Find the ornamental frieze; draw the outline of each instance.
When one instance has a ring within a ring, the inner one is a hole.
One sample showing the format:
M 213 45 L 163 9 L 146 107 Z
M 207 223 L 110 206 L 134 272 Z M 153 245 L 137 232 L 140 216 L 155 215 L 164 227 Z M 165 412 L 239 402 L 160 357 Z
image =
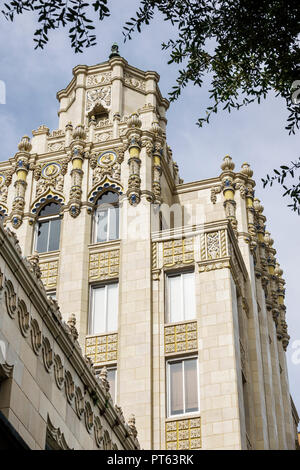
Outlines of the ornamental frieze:
M 121 163 L 123 159 L 123 156 L 113 151 L 109 150 L 104 152 L 99 155 L 93 154 L 90 159 L 90 164 L 93 170 L 93 174 L 92 183 L 93 186 L 99 183 L 106 177 L 111 177 L 113 180 L 120 181 L 121 175 Z
M 111 87 L 109 86 L 104 86 L 96 89 L 91 90 L 86 92 L 86 112 L 89 113 L 95 106 L 99 105 L 105 108 L 105 109 L 110 108 L 111 102 Z
M 143 92 L 145 92 L 146 88 L 146 83 L 145 81 L 130 74 L 125 72 L 124 77 L 124 79 L 125 85 L 137 90 L 139 90 Z
M 111 72 L 103 72 L 105 73 L 89 75 L 87 78 L 87 83 L 86 81 L 87 86 L 91 87 L 99 85 L 106 85 L 111 83 Z
M 66 174 L 68 166 L 68 159 L 66 158 L 58 162 L 55 161 L 44 164 L 37 164 L 34 168 L 34 179 L 37 180 L 35 197 L 38 197 L 43 194 L 51 187 L 56 191 L 62 193 L 64 186 L 64 175 Z

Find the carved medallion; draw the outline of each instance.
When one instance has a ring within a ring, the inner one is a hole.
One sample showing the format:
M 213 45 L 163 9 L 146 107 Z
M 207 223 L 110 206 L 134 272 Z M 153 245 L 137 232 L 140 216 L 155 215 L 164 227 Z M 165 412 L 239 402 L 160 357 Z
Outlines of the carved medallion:
M 53 178 L 57 176 L 60 172 L 61 171 L 61 167 L 58 163 L 54 162 L 53 162 L 46 164 L 42 169 L 42 176 L 45 178 Z
M 117 157 L 116 153 L 111 151 L 106 151 L 99 156 L 98 160 L 98 164 L 101 166 L 105 167 L 108 165 L 112 165 L 116 161 Z

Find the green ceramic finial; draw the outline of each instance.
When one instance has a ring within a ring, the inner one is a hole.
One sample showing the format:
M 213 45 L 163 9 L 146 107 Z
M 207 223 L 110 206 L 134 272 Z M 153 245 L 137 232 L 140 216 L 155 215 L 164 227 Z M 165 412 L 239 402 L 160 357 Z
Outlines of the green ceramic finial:
M 114 57 L 118 57 L 120 56 L 119 52 L 119 48 L 117 43 L 113 43 L 112 47 L 111 48 L 111 54 L 109 55 L 109 59 L 113 58 Z

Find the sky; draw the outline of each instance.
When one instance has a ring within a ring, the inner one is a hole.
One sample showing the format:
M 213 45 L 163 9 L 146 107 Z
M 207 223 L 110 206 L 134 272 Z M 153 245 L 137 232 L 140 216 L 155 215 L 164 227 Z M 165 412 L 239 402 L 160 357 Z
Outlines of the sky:
M 256 182 L 256 197 L 260 198 L 267 221 L 267 227 L 275 241 L 274 245 L 286 282 L 286 298 L 288 330 L 291 337 L 287 355 L 291 393 L 300 413 L 300 352 L 299 285 L 299 217 L 286 206 L 290 202 L 282 197 L 282 189 L 278 186 L 263 189 L 261 180 L 275 168 L 298 157 L 300 133 L 290 137 L 285 129 L 287 114 L 284 101 L 271 96 L 260 105 L 253 104 L 241 110 L 230 113 L 220 112 L 212 117 L 210 124 L 200 128 L 196 126 L 197 117 L 203 116 L 208 102 L 208 86 L 201 89 L 191 85 L 186 88 L 179 100 L 171 105 L 168 111 L 167 140 L 173 151 L 173 157 L 178 163 L 181 177 L 187 182 L 216 176 L 220 174 L 220 164 L 225 155 L 230 154 L 238 170 L 245 161 L 251 164 Z M 136 11 L 137 0 L 112 2 L 112 16 L 101 23 L 97 23 L 96 31 L 98 44 L 78 55 L 72 51 L 66 30 L 50 33 L 50 41 L 44 50 L 34 50 L 33 35 L 37 25 L 36 19 L 30 13 L 21 16 L 11 24 L 0 16 L 0 80 L 6 84 L 6 104 L 0 104 L 0 161 L 6 160 L 14 155 L 21 137 L 25 134 L 31 136 L 32 130 L 44 123 L 52 130 L 58 128 L 56 92 L 66 86 L 72 78 L 72 68 L 78 64 L 92 65 L 107 60 L 113 42 L 118 42 L 121 55 L 132 65 L 143 70 L 156 70 L 160 75 L 160 89 L 165 98 L 175 83 L 178 69 L 167 64 L 169 54 L 161 49 L 161 43 L 174 35 L 174 31 L 158 14 L 150 26 L 143 27 L 142 34 L 134 34 L 131 41 L 123 42 L 122 27 Z

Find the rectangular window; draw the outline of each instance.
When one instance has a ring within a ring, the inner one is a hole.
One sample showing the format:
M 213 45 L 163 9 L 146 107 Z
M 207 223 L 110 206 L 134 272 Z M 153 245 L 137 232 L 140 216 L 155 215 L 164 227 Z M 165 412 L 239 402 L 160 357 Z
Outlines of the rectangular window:
M 110 206 L 112 207 L 100 209 L 96 210 L 95 219 L 95 242 L 104 242 L 117 239 L 119 238 L 119 207 Z
M 118 327 L 118 283 L 111 283 L 101 286 L 92 288 L 91 303 L 91 309 L 89 330 L 89 334 L 93 335 L 106 333 L 116 331 Z
M 198 362 L 197 358 L 190 358 L 188 359 L 167 361 L 167 396 L 168 416 L 173 416 L 199 412 L 199 399 L 198 376 Z
M 60 231 L 61 219 L 57 218 L 50 219 L 38 222 L 37 226 L 36 239 L 36 251 L 39 253 L 59 250 L 60 238 Z
M 194 273 L 192 271 L 188 273 L 184 273 L 167 276 L 167 316 L 166 321 L 171 323 L 174 322 L 178 322 L 192 319 L 196 317 L 195 300 Z

